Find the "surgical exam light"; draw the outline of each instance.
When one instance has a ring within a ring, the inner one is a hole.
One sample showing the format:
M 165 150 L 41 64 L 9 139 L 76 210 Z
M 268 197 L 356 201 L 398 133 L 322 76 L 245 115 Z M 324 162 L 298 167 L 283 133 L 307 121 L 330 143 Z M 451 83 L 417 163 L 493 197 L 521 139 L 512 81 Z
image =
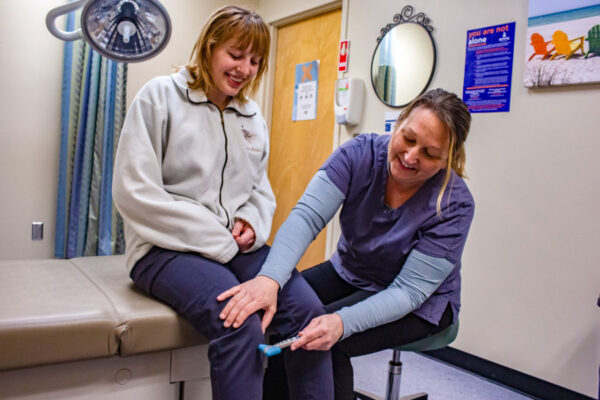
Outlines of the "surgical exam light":
M 106 57 L 119 62 L 140 62 L 153 57 L 163 50 L 169 40 L 171 32 L 171 21 L 165 8 L 157 0 L 78 0 L 55 8 L 49 11 L 46 17 L 46 24 L 49 31 L 58 38 L 65 41 L 72 41 L 84 38 L 97 52 Z M 60 16 L 76 10 L 83 7 L 81 14 L 81 28 L 77 30 L 68 32 L 56 27 L 56 19 Z

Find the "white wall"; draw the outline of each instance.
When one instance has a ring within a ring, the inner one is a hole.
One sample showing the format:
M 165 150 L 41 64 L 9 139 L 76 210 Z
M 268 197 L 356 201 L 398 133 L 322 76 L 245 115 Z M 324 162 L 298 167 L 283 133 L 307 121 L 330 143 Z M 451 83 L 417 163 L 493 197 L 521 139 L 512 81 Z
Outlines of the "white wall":
M 0 212 L 0 258 L 7 259 L 31 257 L 35 258 L 50 257 L 53 253 L 53 231 L 55 218 L 57 173 L 58 169 L 62 56 L 62 44 L 48 33 L 45 26 L 45 10 L 50 9 L 55 2 L 48 0 L 7 0 L 0 2 L 0 53 L 3 59 L 0 77 L 0 106 L 2 121 L 0 125 L 0 187 L 2 208 Z M 38 242 L 31 241 L 31 221 L 45 221 L 44 241 Z
M 265 21 L 270 24 L 280 25 L 282 21 L 297 19 L 299 15 L 305 15 L 311 11 L 327 9 L 333 7 L 338 7 L 342 4 L 340 0 L 306 0 L 302 1 L 292 0 L 258 0 L 258 12 Z
M 463 260 L 463 305 L 459 337 L 453 347 L 590 396 L 596 396 L 598 388 L 598 364 L 600 360 L 599 313 L 596 303 L 600 288 L 600 270 L 596 253 L 598 244 L 600 183 L 597 161 L 600 139 L 596 112 L 600 91 L 600 85 L 531 90 L 523 87 L 528 0 L 487 1 L 475 0 L 415 0 L 409 3 L 380 0 L 349 0 L 347 29 L 350 42 L 350 60 L 348 76 L 362 77 L 368 85 L 363 122 L 350 132 L 383 131 L 383 113 L 389 109 L 377 99 L 371 87 L 370 63 L 380 29 L 392 19 L 407 3 L 431 17 L 438 56 L 436 71 L 430 88 L 442 87 L 462 95 L 466 30 L 516 21 L 516 38 L 512 84 L 511 111 L 507 113 L 474 114 L 471 132 L 467 142 L 467 166 L 468 182 L 476 201 L 476 212 Z

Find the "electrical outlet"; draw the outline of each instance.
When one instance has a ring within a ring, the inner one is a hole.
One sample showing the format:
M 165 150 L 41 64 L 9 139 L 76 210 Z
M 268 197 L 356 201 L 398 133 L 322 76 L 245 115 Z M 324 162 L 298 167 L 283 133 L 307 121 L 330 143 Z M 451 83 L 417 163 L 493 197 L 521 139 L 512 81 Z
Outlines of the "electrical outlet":
M 43 222 L 32 222 L 32 240 L 43 240 Z

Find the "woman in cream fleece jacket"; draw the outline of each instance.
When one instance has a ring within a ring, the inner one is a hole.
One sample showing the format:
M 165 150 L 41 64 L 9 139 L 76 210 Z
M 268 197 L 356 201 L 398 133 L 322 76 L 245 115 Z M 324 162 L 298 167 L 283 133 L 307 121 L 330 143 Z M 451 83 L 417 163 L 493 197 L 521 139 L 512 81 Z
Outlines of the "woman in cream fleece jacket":
M 265 171 L 269 148 L 267 127 L 257 105 L 246 97 L 257 87 L 266 69 L 270 42 L 268 27 L 258 15 L 242 8 L 229 6 L 218 10 L 210 17 L 194 47 L 190 64 L 170 76 L 158 77 L 147 83 L 135 97 L 126 116 L 116 157 L 113 190 L 114 201 L 125 222 L 127 267 L 134 282 L 147 293 L 161 300 L 179 312 L 210 340 L 209 352 L 213 399 L 262 399 L 263 362 L 256 346 L 264 341 L 264 330 L 273 320 L 272 329 L 282 336 L 293 336 L 313 318 L 324 313 L 323 305 L 298 272 L 279 294 L 277 306 L 265 311 L 262 320 L 257 314 L 251 315 L 241 326 L 223 323 L 220 316 L 227 302 L 216 299 L 220 293 L 254 277 L 270 251 L 265 244 L 270 232 L 276 202 Z M 327 399 L 333 396 L 330 352 L 305 352 L 284 353 L 283 358 L 289 371 L 296 371 L 289 383 L 292 399 Z M 274 280 L 264 277 L 271 286 L 279 287 Z

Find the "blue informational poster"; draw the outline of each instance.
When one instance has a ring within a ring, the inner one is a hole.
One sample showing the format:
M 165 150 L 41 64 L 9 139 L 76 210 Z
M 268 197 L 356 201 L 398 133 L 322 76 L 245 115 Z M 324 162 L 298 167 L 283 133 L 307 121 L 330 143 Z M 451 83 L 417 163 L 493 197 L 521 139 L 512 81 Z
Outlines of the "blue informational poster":
M 472 113 L 493 112 L 508 112 L 510 108 L 511 82 L 514 50 L 515 22 L 471 30 L 467 32 L 466 54 L 463 93 L 463 100 L 467 105 Z
M 292 121 L 296 121 L 316 119 L 317 107 L 318 86 L 319 66 L 319 60 L 313 61 L 296 65 L 295 74 L 294 99 L 294 103 L 292 115 Z

